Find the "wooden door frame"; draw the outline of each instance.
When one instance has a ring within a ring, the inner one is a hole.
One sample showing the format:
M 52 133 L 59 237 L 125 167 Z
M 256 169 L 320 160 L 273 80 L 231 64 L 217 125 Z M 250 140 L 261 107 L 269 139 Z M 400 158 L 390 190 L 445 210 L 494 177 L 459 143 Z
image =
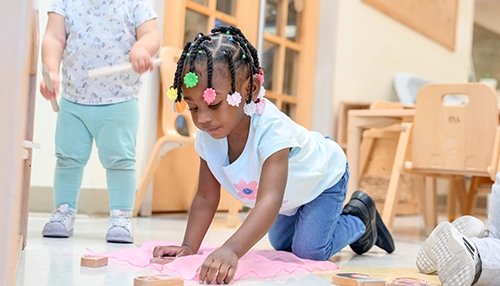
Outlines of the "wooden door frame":
M 1 35 L 9 40 L 0 47 L 0 51 L 4 56 L 0 65 L 0 73 L 3 75 L 0 80 L 3 89 L 2 102 L 0 106 L 0 130 L 3 135 L 0 139 L 0 155 L 2 159 L 0 163 L 0 181 L 2 182 L 0 206 L 0 228 L 4 231 L 0 239 L 0 252 L 4 254 L 4 258 L 0 262 L 0 285 L 15 285 L 17 269 L 22 243 L 22 238 L 19 234 L 19 225 L 21 197 L 21 181 L 23 162 L 23 151 L 22 144 L 25 134 L 26 115 L 30 68 L 31 30 L 33 2 L 29 0 L 19 0 L 17 1 L 4 1 L 0 19 Z

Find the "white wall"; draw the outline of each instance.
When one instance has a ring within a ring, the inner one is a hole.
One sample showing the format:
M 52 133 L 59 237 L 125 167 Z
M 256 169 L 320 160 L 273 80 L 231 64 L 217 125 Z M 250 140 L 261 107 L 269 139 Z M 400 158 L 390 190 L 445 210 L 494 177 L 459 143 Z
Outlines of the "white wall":
M 322 93 L 316 85 L 315 102 L 321 101 L 328 102 L 333 96 L 333 102 L 328 112 L 328 117 L 324 119 L 328 123 L 322 123 L 320 119 L 315 120 L 314 129 L 321 130 L 324 124 L 332 125 L 334 129 L 335 115 L 340 101 L 350 101 L 397 100 L 392 85 L 393 76 L 398 72 L 408 72 L 438 82 L 466 82 L 471 61 L 471 50 L 474 7 L 474 1 L 468 0 L 459 0 L 458 18 L 456 32 L 456 49 L 452 51 L 395 20 L 364 2 L 360 0 L 337 0 L 337 7 L 329 3 L 330 8 L 320 10 L 320 20 L 328 19 L 327 22 L 322 22 L 320 26 L 326 23 L 334 28 L 327 34 L 320 34 L 321 39 L 329 37 L 335 42 L 327 41 L 328 45 L 323 48 L 323 52 L 318 52 L 318 62 L 324 59 L 326 53 L 332 53 L 333 57 L 325 59 L 334 66 L 330 82 L 325 80 L 322 84 L 332 84 L 332 93 Z M 331 130 L 328 134 L 335 134 Z
M 56 114 L 52 111 L 50 103 L 44 99 L 42 95 L 38 91 L 35 115 L 35 129 L 34 140 L 42 145 L 41 149 L 35 151 L 33 156 L 32 173 L 32 186 L 49 187 L 53 187 L 53 182 L 55 163 L 56 159 L 54 153 L 55 148 L 54 141 Z M 137 148 L 137 177 L 139 181 L 143 172 L 156 138 L 156 133 L 158 110 L 159 78 L 158 69 L 153 72 L 143 75 L 143 87 L 141 91 L 139 102 L 141 115 L 140 120 Z M 106 185 L 105 172 L 100 163 L 96 153 L 95 146 L 91 157 L 86 167 L 82 184 L 82 188 L 95 189 L 106 189 Z M 40 32 L 40 38 L 43 37 L 47 21 L 47 12 L 52 0 L 39 0 Z M 157 24 L 162 36 L 164 0 L 150 0 L 150 1 L 158 15 Z M 42 80 L 41 75 L 39 75 L 38 83 Z M 39 58 L 39 67 L 41 67 L 41 58 Z

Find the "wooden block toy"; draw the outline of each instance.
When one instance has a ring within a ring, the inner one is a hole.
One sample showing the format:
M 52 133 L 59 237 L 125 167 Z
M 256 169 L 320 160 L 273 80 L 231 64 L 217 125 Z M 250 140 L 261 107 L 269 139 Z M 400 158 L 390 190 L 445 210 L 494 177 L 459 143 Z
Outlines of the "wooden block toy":
M 87 267 L 91 267 L 96 268 L 106 266 L 108 265 L 108 257 L 99 256 L 89 255 L 85 255 L 81 257 L 81 266 Z
M 150 258 L 150 263 L 161 264 L 163 265 L 166 264 L 173 262 L 175 259 L 175 257 L 156 257 L 151 259 Z
M 139 276 L 134 278 L 134 286 L 183 286 L 184 284 L 184 280 L 177 278 L 165 276 L 157 275 L 159 276 Z
M 371 276 L 367 274 L 361 273 L 338 273 L 332 276 L 332 280 L 333 284 L 344 286 L 386 286 L 386 281 Z
M 393 279 L 393 281 L 387 283 L 387 286 L 411 286 L 409 285 L 417 286 L 415 285 L 422 286 L 436 286 L 436 284 L 430 284 L 426 281 L 422 279 L 418 278 L 408 277 L 398 277 Z

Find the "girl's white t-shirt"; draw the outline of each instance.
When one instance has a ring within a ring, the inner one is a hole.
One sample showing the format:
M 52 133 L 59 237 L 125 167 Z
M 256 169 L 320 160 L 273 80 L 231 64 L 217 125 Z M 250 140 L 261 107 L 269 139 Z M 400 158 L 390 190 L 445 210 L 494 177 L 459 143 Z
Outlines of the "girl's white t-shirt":
M 195 147 L 200 157 L 206 161 L 211 172 L 224 188 L 233 196 L 239 200 L 246 206 L 253 208 L 257 197 L 262 166 L 266 159 L 277 151 L 290 148 L 288 176 L 284 198 L 279 214 L 294 215 L 299 207 L 313 200 L 326 189 L 331 187 L 339 181 L 345 172 L 347 160 L 344 152 L 338 144 L 317 132 L 311 131 L 297 124 L 267 99 L 262 115 L 254 114 L 251 119 L 250 128 L 247 142 L 242 153 L 237 160 L 229 165 L 227 138 L 215 139 L 205 132 L 198 130 L 196 137 Z

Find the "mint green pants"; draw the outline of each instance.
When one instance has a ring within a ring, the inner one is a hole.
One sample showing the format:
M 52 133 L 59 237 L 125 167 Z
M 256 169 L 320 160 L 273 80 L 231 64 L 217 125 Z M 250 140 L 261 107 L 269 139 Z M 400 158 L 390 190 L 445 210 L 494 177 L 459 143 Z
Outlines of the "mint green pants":
M 94 139 L 97 147 L 99 159 L 106 172 L 106 177 L 111 211 L 115 209 L 131 211 L 133 207 L 136 189 L 136 172 L 135 168 L 136 140 L 138 130 L 139 112 L 137 100 L 107 105 L 83 105 L 74 103 L 62 98 L 60 102 L 60 109 L 57 120 L 55 139 L 55 149 L 57 161 L 54 182 L 54 202 L 56 206 L 67 203 L 72 208 L 77 209 L 78 199 L 82 181 L 84 168 L 90 156 Z

